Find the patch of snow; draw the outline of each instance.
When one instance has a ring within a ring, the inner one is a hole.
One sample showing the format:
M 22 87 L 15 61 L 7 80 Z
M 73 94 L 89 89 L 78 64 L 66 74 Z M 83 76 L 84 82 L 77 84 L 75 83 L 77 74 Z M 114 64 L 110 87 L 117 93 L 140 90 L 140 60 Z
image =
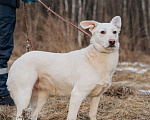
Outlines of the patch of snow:
M 146 64 L 139 63 L 139 66 L 142 67 L 149 67 L 149 65 L 144 65 Z
M 135 62 L 131 65 L 136 66 L 140 63 L 136 62 Z
M 123 66 L 127 65 L 131 65 L 131 62 L 123 62 L 119 63 L 119 65 L 123 65 Z
M 121 71 L 126 70 L 137 73 L 139 74 L 144 73 L 148 71 L 147 69 L 142 69 L 142 68 L 146 68 L 150 67 L 149 65 L 144 64 L 136 62 L 133 63 L 129 62 L 122 62 L 118 64 L 121 66 L 127 66 L 123 68 L 117 68 L 116 71 Z M 129 66 L 134 66 L 132 67 L 127 67 Z M 138 67 L 138 68 L 134 68 L 137 67 Z M 139 68 L 139 67 L 140 67 L 140 68 Z
M 119 64 L 119 65 L 126 66 L 130 65 L 135 66 L 139 65 L 141 67 L 149 67 L 149 65 L 141 64 L 143 63 L 133 62 L 135 63 L 127 62 L 122 62 L 120 63 Z
M 137 73 L 143 73 L 147 72 L 147 69 L 142 69 L 136 72 Z
M 131 67 L 127 67 L 127 68 L 122 69 L 125 70 L 126 70 L 134 72 L 138 71 L 138 69 L 136 68 Z
M 140 74 L 147 72 L 147 69 L 142 69 L 140 70 L 136 68 L 130 67 L 126 67 L 128 68 L 116 68 L 116 71 L 121 71 L 125 70 L 133 72 Z
M 143 92 L 150 93 L 150 90 L 140 90 L 138 91 Z
M 139 90 L 140 93 L 144 95 L 150 96 L 150 90 Z

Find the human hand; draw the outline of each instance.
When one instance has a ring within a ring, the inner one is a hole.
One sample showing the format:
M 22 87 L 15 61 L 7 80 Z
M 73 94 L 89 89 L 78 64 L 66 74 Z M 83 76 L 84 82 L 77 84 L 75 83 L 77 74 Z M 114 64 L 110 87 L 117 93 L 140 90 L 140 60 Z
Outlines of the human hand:
M 32 2 L 38 2 L 38 0 L 21 0 L 25 3 Z

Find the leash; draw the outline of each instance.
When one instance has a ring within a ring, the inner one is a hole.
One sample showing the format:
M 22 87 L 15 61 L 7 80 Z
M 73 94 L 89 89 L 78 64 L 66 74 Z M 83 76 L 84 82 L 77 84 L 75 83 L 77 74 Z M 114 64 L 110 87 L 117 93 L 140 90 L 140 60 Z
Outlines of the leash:
M 51 9 L 49 8 L 51 7 L 49 7 L 44 3 L 40 0 L 38 0 L 47 10 L 51 12 L 62 20 L 68 24 L 72 26 L 83 33 L 89 36 L 90 37 L 92 36 L 86 32 L 78 27 L 72 23 L 66 20 Z M 27 40 L 26 38 L 27 43 L 26 47 L 26 51 L 29 52 L 30 44 L 33 51 L 34 49 L 33 44 L 29 36 L 29 33 L 27 20 L 26 7 L 25 2 L 24 4 L 24 8 L 25 22 L 26 26 Z
M 92 36 L 86 32 L 75 25 L 70 22 L 66 20 L 55 12 L 51 9 L 49 8 L 51 7 L 49 7 L 40 0 L 38 0 L 47 10 L 51 12 L 62 20 L 75 28 L 85 34 L 89 36 L 90 37 Z
M 33 51 L 34 49 L 33 44 L 30 38 L 29 37 L 28 25 L 27 20 L 26 7 L 25 2 L 24 4 L 24 9 L 25 21 L 26 27 L 27 39 L 26 38 L 27 43 L 26 47 L 26 51 L 29 52 L 30 44 L 32 48 Z

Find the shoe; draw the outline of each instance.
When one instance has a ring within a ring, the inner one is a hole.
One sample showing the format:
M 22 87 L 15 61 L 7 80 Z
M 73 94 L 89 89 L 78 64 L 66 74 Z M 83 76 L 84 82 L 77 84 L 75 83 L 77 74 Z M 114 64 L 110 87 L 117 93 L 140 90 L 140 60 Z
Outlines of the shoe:
M 6 95 L 8 96 L 0 97 L 0 105 L 4 105 L 15 106 L 13 99 L 9 96 L 11 95 Z

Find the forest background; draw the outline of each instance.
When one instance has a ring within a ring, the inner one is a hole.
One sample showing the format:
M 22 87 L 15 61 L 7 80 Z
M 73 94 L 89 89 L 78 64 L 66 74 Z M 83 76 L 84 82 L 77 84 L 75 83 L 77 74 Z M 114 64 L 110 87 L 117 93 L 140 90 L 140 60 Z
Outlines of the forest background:
M 137 61 L 141 57 L 146 55 L 150 55 L 150 22 L 149 24 L 150 18 L 150 0 L 42 0 L 44 3 L 61 16 L 67 20 L 80 27 L 80 22 L 83 20 L 95 20 L 99 22 L 110 22 L 114 16 L 121 16 L 122 20 L 122 26 L 120 36 L 120 61 Z M 29 28 L 29 34 L 34 46 L 35 50 L 47 51 L 54 52 L 68 52 L 73 50 L 80 49 L 89 45 L 90 43 L 90 38 L 66 23 L 58 18 L 54 15 L 46 10 L 40 3 L 26 3 L 27 11 L 27 16 Z M 23 6 L 23 2 L 21 2 L 21 7 L 17 11 L 17 18 L 15 31 L 14 37 L 15 47 L 13 53 L 13 57 L 17 58 L 26 52 L 26 31 L 25 26 Z M 90 33 L 87 29 L 86 31 Z

